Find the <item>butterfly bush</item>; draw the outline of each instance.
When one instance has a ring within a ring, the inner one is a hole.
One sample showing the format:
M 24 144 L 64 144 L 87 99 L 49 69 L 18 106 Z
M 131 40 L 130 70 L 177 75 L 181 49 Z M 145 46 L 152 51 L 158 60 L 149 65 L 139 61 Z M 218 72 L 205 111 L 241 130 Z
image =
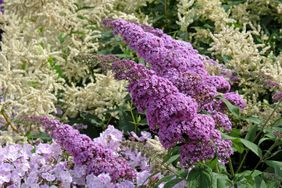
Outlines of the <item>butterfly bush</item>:
M 210 116 L 197 113 L 197 102 L 192 97 L 182 94 L 170 81 L 165 78 L 157 76 L 153 71 L 147 69 L 143 65 L 133 63 L 135 62 L 124 60 L 113 63 L 113 69 L 116 74 L 117 78 L 128 78 L 130 82 L 128 89 L 138 109 L 142 110 L 146 109 L 146 114 L 149 124 L 151 130 L 158 133 L 158 135 L 162 144 L 165 148 L 170 148 L 180 143 L 181 145 L 181 163 L 184 165 L 189 164 L 193 164 L 196 162 L 212 158 L 216 154 L 215 145 L 223 145 L 221 159 L 222 161 L 226 160 L 225 157 L 231 154 L 231 143 L 221 139 L 220 132 L 215 127 L 215 122 Z M 194 148 L 201 150 L 197 153 L 195 149 L 190 153 L 186 150 L 192 148 L 188 145 L 192 143 L 195 145 L 202 145 L 202 150 L 197 146 Z M 209 149 L 210 152 L 201 153 Z
M 34 116 L 30 117 L 31 121 L 42 125 L 55 141 L 71 155 L 73 155 L 74 163 L 78 165 L 86 165 L 87 167 L 86 171 L 90 174 L 93 173 L 96 175 L 103 173 L 108 173 L 114 181 L 120 178 L 131 179 L 136 176 L 135 171 L 129 166 L 125 160 L 121 158 L 116 156 L 109 150 L 104 148 L 99 144 L 92 141 L 88 136 L 80 134 L 79 131 L 73 128 L 69 125 L 61 123 L 57 120 L 51 119 L 47 117 L 43 116 Z
M 230 88 L 230 84 L 221 76 L 210 76 L 204 66 L 205 57 L 201 55 L 194 49 L 190 43 L 175 40 L 171 37 L 163 33 L 161 30 L 152 28 L 148 26 L 137 24 L 120 19 L 112 21 L 110 20 L 105 20 L 105 25 L 112 28 L 114 33 L 122 36 L 124 40 L 133 50 L 137 51 L 137 54 L 150 64 L 152 68 L 156 73 L 159 76 L 167 78 L 183 93 L 193 97 L 201 105 L 202 105 L 210 101 L 216 96 L 218 91 L 223 92 L 229 92 Z
M 224 106 L 222 101 L 215 98 L 219 92 L 223 93 L 223 98 L 242 108 L 246 106 L 245 102 L 240 95 L 230 92 L 230 84 L 225 80 L 223 76 L 211 76 L 205 68 L 204 61 L 206 58 L 197 52 L 190 43 L 175 40 L 158 29 L 126 21 L 121 19 L 113 20 L 105 20 L 105 25 L 113 29 L 113 33 L 121 35 L 130 48 L 136 51 L 138 55 L 151 65 L 151 70 L 147 70 L 143 65 L 136 65 L 130 61 L 120 61 L 114 63 L 113 69 L 118 79 L 126 79 L 130 81 L 128 89 L 136 106 L 139 111 L 144 111 L 146 108 L 146 114 L 151 130 L 158 132 L 162 144 L 167 148 L 173 147 L 180 142 L 184 143 L 181 149 L 182 164 L 186 163 L 190 164 L 207 159 L 212 158 L 216 152 L 214 149 L 206 150 L 197 146 L 194 148 L 200 150 L 197 152 L 192 149 L 191 153 L 195 154 L 195 159 L 185 157 L 190 156 L 186 148 L 193 148 L 190 146 L 185 146 L 186 140 L 184 135 L 188 136 L 189 144 L 191 145 L 191 140 L 195 140 L 194 145 L 201 141 L 202 146 L 206 147 L 210 145 L 223 145 L 231 151 L 231 142 L 221 140 L 221 135 L 215 127 L 217 125 L 230 132 L 231 128 L 231 123 L 227 115 L 223 114 L 224 110 Z M 197 113 L 204 110 L 208 111 L 213 116 L 202 115 Z M 218 152 L 219 156 L 223 162 L 228 155 Z M 225 147 L 217 147 L 218 151 Z M 208 153 L 199 153 L 203 150 Z M 205 125 L 207 121 L 210 125 Z M 212 139 L 213 144 L 209 144 Z M 195 134 L 192 134 L 193 130 Z
M 11 188 L 18 187 L 49 187 L 49 185 L 61 187 L 86 186 L 90 188 L 132 188 L 151 184 L 150 175 L 157 180 L 162 177 L 161 171 L 158 171 L 157 175 L 153 175 L 153 166 L 149 157 L 145 157 L 140 151 L 127 146 L 124 142 L 130 143 L 134 141 L 125 140 L 122 132 L 109 125 L 107 129 L 98 137 L 93 140 L 84 135 L 79 134 L 77 130 L 68 125 L 60 123 L 59 121 L 43 116 L 32 116 L 22 118 L 23 121 L 35 123 L 43 126 L 53 139 L 53 143 L 40 143 L 34 146 L 29 144 L 12 144 L 4 147 L 0 147 L 0 185 Z M 151 138 L 151 134 L 143 131 L 140 137 L 135 134 L 131 134 L 135 140 L 134 143 L 138 143 L 142 145 L 142 150 L 152 148 L 149 143 L 153 143 L 154 148 L 157 141 Z M 183 182 L 176 185 L 175 188 L 184 188 Z M 159 148 L 153 150 L 160 152 Z M 70 157 L 65 152 L 71 155 Z

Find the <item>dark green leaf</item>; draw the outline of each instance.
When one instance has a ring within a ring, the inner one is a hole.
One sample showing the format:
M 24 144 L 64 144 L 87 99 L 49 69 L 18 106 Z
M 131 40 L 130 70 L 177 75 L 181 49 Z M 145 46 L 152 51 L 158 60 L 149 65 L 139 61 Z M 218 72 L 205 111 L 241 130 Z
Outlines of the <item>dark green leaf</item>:
M 164 156 L 163 161 L 163 163 L 165 163 L 173 156 L 179 154 L 179 147 L 175 147 L 171 149 L 170 148 L 166 156 Z
M 166 164 L 170 164 L 179 159 L 180 155 L 181 154 L 177 154 L 172 156 L 166 161 L 165 162 Z
M 204 167 L 194 167 L 196 168 L 192 169 L 188 175 L 188 178 L 187 183 L 188 187 L 195 188 L 210 188 L 212 186 L 212 182 L 211 169 Z
M 258 170 L 256 170 L 253 172 L 249 170 L 247 170 L 241 173 L 236 174 L 237 178 L 238 176 L 240 180 L 239 182 L 245 184 L 243 185 L 247 185 L 247 187 L 255 187 L 255 178 L 261 176 L 262 174 L 262 172 Z
M 262 156 L 262 152 L 260 148 L 255 144 L 245 139 L 243 139 L 241 138 L 240 140 L 244 145 L 245 146 L 249 149 L 259 157 L 261 158 Z
M 264 162 L 271 167 L 276 168 L 277 167 L 281 169 L 282 171 L 282 162 L 278 161 L 271 160 L 268 160 Z
M 52 139 L 47 133 L 43 132 L 35 133 L 30 132 L 26 135 L 29 140 L 31 140 L 38 139 L 38 138 L 46 142 L 51 141 Z
M 260 139 L 258 143 L 258 145 L 259 145 L 265 141 L 269 140 L 273 140 L 273 139 L 268 137 L 264 137 Z
M 273 123 L 274 128 L 275 127 L 280 127 L 281 126 L 282 128 L 282 117 L 278 119 Z
M 257 116 L 251 116 L 244 119 L 249 123 L 252 123 L 258 125 L 262 123 L 261 119 Z
M 262 156 L 262 152 L 260 148 L 258 147 L 259 146 L 253 143 L 248 140 L 242 138 L 238 138 L 227 135 L 223 133 L 222 132 L 222 137 L 226 139 L 232 140 L 233 144 L 236 143 L 234 144 L 238 144 L 238 141 L 242 143 L 243 145 L 254 153 L 259 157 L 261 158 Z
M 256 136 L 256 133 L 258 129 L 258 126 L 256 125 L 252 125 L 248 131 L 247 135 L 245 137 L 246 140 L 253 141 Z
M 157 183 L 153 186 L 156 188 L 162 183 L 170 181 L 171 179 L 175 177 L 175 175 L 168 175 L 170 176 L 165 176 L 157 181 Z
M 256 178 L 255 176 L 255 184 L 256 186 L 254 187 L 259 188 L 263 188 L 261 187 L 265 188 L 267 187 L 267 186 L 265 182 L 261 176 L 257 176 Z
M 231 140 L 232 142 L 232 146 L 234 150 L 240 153 L 243 153 L 245 149 L 245 148 L 240 139 L 240 138 L 230 136 L 223 133 L 222 132 L 222 137 L 225 139 Z
M 213 173 L 212 175 L 213 179 L 212 184 L 213 182 L 213 188 L 223 188 L 230 187 L 230 180 L 229 180 L 227 175 L 217 173 Z
M 220 99 L 224 102 L 228 109 L 231 113 L 233 115 L 238 118 L 240 117 L 240 108 L 232 104 L 227 100 L 223 98 Z
M 224 55 L 223 54 L 222 59 L 224 62 L 224 63 L 228 63 L 231 59 L 231 57 L 229 56 Z
M 184 180 L 180 178 L 176 178 L 176 179 L 171 180 L 165 184 L 163 188 L 171 188 L 180 182 Z

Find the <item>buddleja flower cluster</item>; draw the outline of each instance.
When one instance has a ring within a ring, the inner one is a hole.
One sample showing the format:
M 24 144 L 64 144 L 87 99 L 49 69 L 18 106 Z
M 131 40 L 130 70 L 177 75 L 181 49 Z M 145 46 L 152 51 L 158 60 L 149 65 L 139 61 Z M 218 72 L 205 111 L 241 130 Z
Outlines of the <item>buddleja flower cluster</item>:
M 0 147 L 0 188 L 2 186 L 11 188 L 22 187 L 46 188 L 51 186 L 56 187 L 86 186 L 90 188 L 133 188 L 137 186 L 146 185 L 150 183 L 150 177 L 152 174 L 152 168 L 147 157 L 145 157 L 139 152 L 131 149 L 122 145 L 124 141 L 123 133 L 110 125 L 105 131 L 101 133 L 99 137 L 92 140 L 86 136 L 80 134 L 70 126 L 60 123 L 59 121 L 50 119 L 46 117 L 29 117 L 24 120 L 41 124 L 45 127 L 56 142 L 49 144 L 45 144 L 41 143 L 37 146 L 33 146 L 29 144 L 20 145 L 16 144 L 9 145 L 5 147 Z M 151 138 L 150 133 L 144 133 L 144 136 L 138 137 L 134 136 L 140 140 L 145 141 Z M 64 151 L 65 150 L 73 156 L 69 158 Z M 160 172 L 155 178 L 163 177 Z M 184 187 L 181 183 L 177 187 Z
M 136 176 L 135 172 L 124 159 L 114 155 L 111 150 L 105 148 L 101 145 L 97 143 L 92 141 L 88 136 L 80 134 L 79 131 L 66 124 L 62 124 L 60 121 L 51 119 L 45 116 L 34 116 L 29 118 L 33 122 L 43 125 L 46 130 L 57 143 L 63 148 L 71 155 L 73 155 L 74 163 L 81 166 L 86 164 L 87 168 L 86 170 L 88 174 L 94 173 L 92 174 L 98 175 L 102 173 L 108 173 L 113 180 L 117 180 L 121 178 L 128 179 L 132 179 Z
M 147 119 L 151 130 L 157 132 L 164 147 L 171 148 L 177 144 L 181 144 L 181 161 L 182 165 L 190 165 L 200 161 L 213 158 L 216 154 L 221 161 L 225 162 L 232 152 L 230 141 L 223 140 L 217 127 L 227 131 L 231 131 L 231 123 L 228 117 L 224 112 L 226 110 L 223 101 L 215 98 L 219 93 L 223 93 L 223 98 L 243 109 L 246 105 L 243 99 L 237 93 L 230 92 L 230 86 L 223 76 L 213 76 L 209 75 L 204 66 L 204 62 L 207 58 L 201 55 L 194 49 L 190 43 L 175 40 L 158 29 L 118 19 L 119 20 L 105 20 L 105 25 L 112 28 L 115 34 L 120 34 L 130 48 L 136 51 L 138 55 L 151 65 L 151 71 L 139 63 L 138 65 L 131 61 L 123 60 L 114 63 L 113 70 L 116 74 L 116 79 L 127 79 L 130 83 L 128 89 L 131 94 L 132 99 L 140 112 L 146 111 Z M 209 115 L 200 114 L 207 111 Z

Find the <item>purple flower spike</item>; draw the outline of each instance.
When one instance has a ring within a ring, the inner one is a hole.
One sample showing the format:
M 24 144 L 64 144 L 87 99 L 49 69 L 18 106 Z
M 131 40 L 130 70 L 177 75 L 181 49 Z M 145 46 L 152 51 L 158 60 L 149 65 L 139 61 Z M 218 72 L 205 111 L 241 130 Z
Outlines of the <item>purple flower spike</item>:
M 105 20 L 105 26 L 112 28 L 114 34 L 120 35 L 132 50 L 136 51 L 138 56 L 142 58 L 150 64 L 151 70 L 142 65 L 138 65 L 131 61 L 118 61 L 113 64 L 113 71 L 116 75 L 116 79 L 125 79 L 129 81 L 128 91 L 130 92 L 133 103 L 136 105 L 139 112 L 146 112 L 146 115 L 150 129 L 158 134 L 160 141 L 165 148 L 171 148 L 177 144 L 181 146 L 180 158 L 182 166 L 191 165 L 197 162 L 210 159 L 217 155 L 220 161 L 224 163 L 228 157 L 232 154 L 231 143 L 222 140 L 220 132 L 215 128 L 223 128 L 220 130 L 230 131 L 232 126 L 228 116 L 224 114 L 225 109 L 222 101 L 219 101 L 216 97 L 219 93 L 223 93 L 224 97 L 233 104 L 243 108 L 247 105 L 240 95 L 230 92 L 231 87 L 228 81 L 222 76 L 211 76 L 205 68 L 205 61 L 213 61 L 201 55 L 194 49 L 190 43 L 176 40 L 165 34 L 163 31 L 147 26 L 127 21 L 120 19 L 115 20 Z M 203 112 L 207 112 L 211 115 L 202 115 Z
M 51 119 L 46 116 L 34 116 L 27 118 L 27 120 L 36 123 L 41 124 L 55 141 L 70 154 L 74 157 L 74 163 L 79 166 L 87 165 L 87 173 L 90 174 L 98 175 L 102 173 L 108 173 L 114 181 L 121 179 L 133 179 L 136 175 L 136 173 L 124 159 L 113 154 L 112 150 L 104 148 L 103 146 L 98 143 L 93 142 L 89 137 L 85 135 L 81 135 L 77 130 L 73 128 L 69 125 L 61 123 L 57 120 Z

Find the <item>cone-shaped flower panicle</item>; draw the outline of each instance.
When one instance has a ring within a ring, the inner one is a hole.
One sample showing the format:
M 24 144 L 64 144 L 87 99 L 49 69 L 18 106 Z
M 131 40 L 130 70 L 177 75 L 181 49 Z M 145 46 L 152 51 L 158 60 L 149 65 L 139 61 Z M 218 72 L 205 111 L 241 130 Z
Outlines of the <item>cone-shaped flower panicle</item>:
M 112 150 L 104 148 L 103 146 L 97 143 L 92 140 L 87 136 L 79 133 L 79 131 L 73 128 L 70 125 L 64 124 L 57 120 L 50 118 L 46 116 L 32 116 L 27 118 L 27 120 L 37 124 L 41 124 L 54 140 L 74 158 L 74 163 L 77 165 L 87 165 L 87 173 L 90 174 L 98 175 L 102 173 L 108 173 L 114 181 L 120 179 L 132 179 L 136 176 L 136 172 L 130 166 L 125 159 L 115 155 Z

